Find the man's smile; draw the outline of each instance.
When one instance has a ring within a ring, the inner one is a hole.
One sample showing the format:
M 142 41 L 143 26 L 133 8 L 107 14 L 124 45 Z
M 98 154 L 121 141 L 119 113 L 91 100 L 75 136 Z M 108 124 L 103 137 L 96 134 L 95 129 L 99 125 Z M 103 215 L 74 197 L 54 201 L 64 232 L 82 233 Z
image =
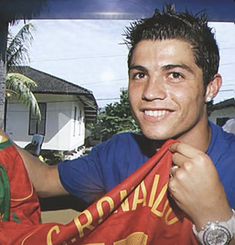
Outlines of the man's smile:
M 155 121 L 159 121 L 165 119 L 172 111 L 165 109 L 146 109 L 142 111 L 144 112 L 144 118 L 148 120 L 150 119 L 151 121 L 151 119 Z

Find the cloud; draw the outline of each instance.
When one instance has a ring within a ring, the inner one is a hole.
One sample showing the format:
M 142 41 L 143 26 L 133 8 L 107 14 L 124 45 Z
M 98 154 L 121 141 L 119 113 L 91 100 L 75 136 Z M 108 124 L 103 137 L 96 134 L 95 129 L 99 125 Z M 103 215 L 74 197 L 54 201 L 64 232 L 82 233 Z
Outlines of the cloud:
M 32 22 L 36 28 L 33 44 L 30 52 L 31 60 L 31 66 L 35 68 L 59 77 L 82 86 L 93 91 L 95 97 L 100 99 L 117 98 L 120 94 L 120 88 L 127 87 L 127 57 L 128 51 L 126 46 L 119 44 L 123 42 L 123 35 L 125 27 L 129 25 L 130 21 L 126 20 L 33 20 Z M 223 90 L 232 84 L 235 87 L 235 74 L 232 69 L 235 65 L 235 39 L 230 37 L 235 37 L 235 25 L 232 23 L 210 23 L 211 26 L 215 28 L 215 33 L 221 52 L 221 64 L 220 71 L 224 78 Z M 217 100 L 218 101 L 227 97 L 233 96 L 234 92 L 225 92 L 220 93 Z M 113 102 L 108 100 L 100 100 L 98 105 L 103 106 L 107 103 Z M 11 30 L 16 31 L 20 26 L 13 26 Z M 108 77 L 102 77 L 108 72 L 113 75 Z

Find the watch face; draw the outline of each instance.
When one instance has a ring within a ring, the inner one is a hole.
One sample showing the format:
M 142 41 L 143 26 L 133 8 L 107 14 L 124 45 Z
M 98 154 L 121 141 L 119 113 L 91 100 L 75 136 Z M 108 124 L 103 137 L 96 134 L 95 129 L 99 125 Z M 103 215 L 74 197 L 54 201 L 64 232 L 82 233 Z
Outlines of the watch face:
M 224 245 L 229 244 L 232 238 L 230 231 L 224 226 L 214 223 L 207 228 L 203 236 L 203 242 L 207 245 Z

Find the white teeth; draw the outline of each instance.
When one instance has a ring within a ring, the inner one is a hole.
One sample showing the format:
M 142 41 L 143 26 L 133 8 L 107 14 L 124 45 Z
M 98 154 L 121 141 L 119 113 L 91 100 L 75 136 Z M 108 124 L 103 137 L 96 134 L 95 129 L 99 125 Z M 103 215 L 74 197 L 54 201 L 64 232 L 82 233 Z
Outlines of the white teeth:
M 162 118 L 168 114 L 170 112 L 166 110 L 146 110 L 144 111 L 145 115 L 149 116 Z

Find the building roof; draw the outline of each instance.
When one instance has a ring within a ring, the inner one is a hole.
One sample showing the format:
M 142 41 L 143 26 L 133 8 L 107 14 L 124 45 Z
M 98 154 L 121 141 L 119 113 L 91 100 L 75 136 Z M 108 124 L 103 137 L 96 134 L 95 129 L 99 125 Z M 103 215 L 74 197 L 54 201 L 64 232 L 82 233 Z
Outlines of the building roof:
M 225 100 L 221 102 L 217 103 L 212 106 L 212 111 L 225 108 L 228 107 L 235 106 L 235 100 L 234 98 L 230 98 L 230 99 Z
M 37 83 L 37 87 L 32 89 L 33 94 L 46 94 L 69 95 L 74 95 L 78 97 L 82 101 L 84 105 L 86 123 L 92 121 L 96 119 L 98 106 L 95 98 L 92 92 L 78 85 L 69 82 L 60 78 L 56 77 L 52 75 L 38 70 L 28 66 L 19 66 L 11 68 L 11 72 L 17 72 L 24 75 L 28 77 Z

